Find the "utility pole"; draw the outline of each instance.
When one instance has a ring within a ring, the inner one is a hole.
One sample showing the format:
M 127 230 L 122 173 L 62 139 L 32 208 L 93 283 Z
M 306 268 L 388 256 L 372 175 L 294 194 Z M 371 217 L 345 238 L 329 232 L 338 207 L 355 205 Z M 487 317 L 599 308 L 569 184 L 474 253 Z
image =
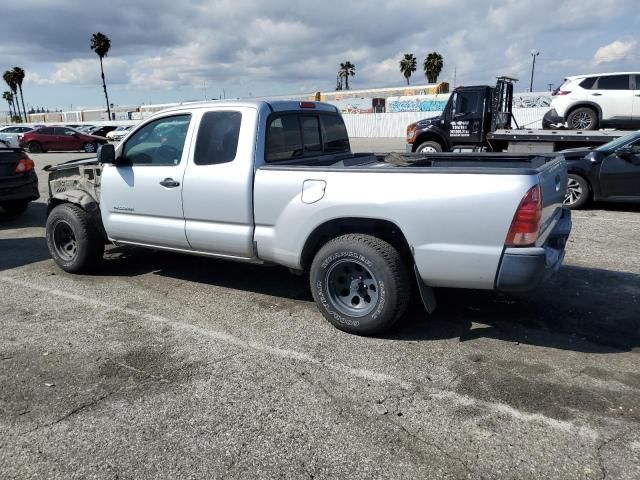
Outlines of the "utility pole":
M 454 72 L 453 83 L 453 87 L 455 90 L 456 82 L 457 70 L 457 66 L 454 65 Z
M 549 83 L 548 86 L 549 87 L 549 91 L 552 91 L 553 84 L 551 83 Z
M 535 66 L 536 58 L 540 53 L 540 52 L 534 49 L 533 48 L 530 52 L 530 53 L 533 58 L 531 74 L 530 88 L 529 92 L 533 92 L 533 82 Z

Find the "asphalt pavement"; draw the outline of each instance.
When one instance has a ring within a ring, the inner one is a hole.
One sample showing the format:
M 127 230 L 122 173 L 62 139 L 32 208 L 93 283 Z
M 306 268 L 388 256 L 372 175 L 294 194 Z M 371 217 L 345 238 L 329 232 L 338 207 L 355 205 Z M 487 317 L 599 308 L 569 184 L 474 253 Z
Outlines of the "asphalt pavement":
M 262 267 L 131 248 L 109 248 L 101 269 L 92 275 L 68 275 L 56 267 L 48 255 L 44 237 L 47 191 L 43 166 L 87 154 L 52 153 L 32 155 L 40 173 L 42 198 L 17 219 L 0 216 L 0 479 L 53 478 L 147 479 L 156 478 L 478 478 L 639 479 L 640 471 L 640 208 L 636 205 L 597 205 L 576 213 L 564 268 L 548 283 L 532 293 L 514 295 L 472 290 L 438 290 L 437 312 L 428 316 L 415 299 L 397 329 L 381 338 L 357 338 L 334 329 L 315 308 L 305 279 L 278 267 Z M 355 150 L 403 150 L 402 139 L 378 140 L 355 139 Z

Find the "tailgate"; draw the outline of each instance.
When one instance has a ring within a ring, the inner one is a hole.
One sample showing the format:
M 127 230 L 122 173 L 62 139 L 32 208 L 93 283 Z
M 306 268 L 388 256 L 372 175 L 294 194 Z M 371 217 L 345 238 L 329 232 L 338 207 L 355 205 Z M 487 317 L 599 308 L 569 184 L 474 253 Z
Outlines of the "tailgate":
M 0 149 L 0 177 L 4 177 L 15 176 L 16 174 L 15 170 L 18 163 L 22 156 L 21 152 L 11 149 Z
M 543 244 L 549 234 L 560 217 L 562 210 L 567 187 L 567 168 L 565 158 L 561 155 L 552 159 L 545 164 L 538 176 L 538 180 L 541 186 L 543 207 L 539 242 Z

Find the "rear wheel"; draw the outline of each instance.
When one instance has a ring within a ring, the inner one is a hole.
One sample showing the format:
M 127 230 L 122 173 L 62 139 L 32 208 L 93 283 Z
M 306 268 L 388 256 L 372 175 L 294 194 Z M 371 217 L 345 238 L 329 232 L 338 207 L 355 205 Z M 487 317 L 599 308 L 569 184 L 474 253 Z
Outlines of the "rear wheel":
M 350 333 L 361 335 L 372 335 L 381 333 L 391 328 L 403 313 L 408 303 L 410 294 L 410 283 L 408 271 L 398 251 L 390 244 L 378 238 L 363 234 L 349 234 L 332 239 L 320 249 L 313 260 L 310 273 L 310 282 L 314 299 L 322 314 L 337 328 Z
M 579 175 L 575 174 L 569 174 L 568 179 L 567 192 L 564 201 L 564 206 L 570 209 L 578 209 L 585 205 L 589 199 L 590 190 L 587 181 Z
M 41 144 L 35 141 L 33 141 L 28 144 L 28 149 L 30 153 L 42 153 L 43 149 Z
M 96 152 L 97 148 L 95 143 L 88 142 L 84 144 L 83 148 L 84 152 L 88 153 L 92 153 Z
M 570 113 L 567 119 L 568 128 L 575 130 L 595 130 L 598 126 L 598 116 L 596 111 L 587 107 L 581 107 L 583 108 L 578 108 Z
M 416 150 L 417 153 L 433 153 L 442 152 L 443 148 L 441 144 L 435 141 L 425 141 L 418 146 Z
M 54 207 L 48 217 L 46 224 L 46 238 L 49 251 L 56 264 L 65 271 L 76 273 L 93 269 L 98 265 L 102 258 L 104 250 L 104 243 L 101 236 L 88 213 L 77 205 L 67 203 Z
M 23 213 L 28 207 L 29 201 L 20 200 L 22 201 L 13 201 L 0 203 L 0 207 L 2 207 L 8 215 L 17 215 Z

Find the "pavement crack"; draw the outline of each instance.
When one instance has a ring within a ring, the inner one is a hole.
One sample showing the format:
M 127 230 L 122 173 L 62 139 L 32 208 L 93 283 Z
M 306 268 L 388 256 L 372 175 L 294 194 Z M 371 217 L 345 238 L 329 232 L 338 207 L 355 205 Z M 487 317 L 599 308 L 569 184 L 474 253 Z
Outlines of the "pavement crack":
M 623 432 L 609 439 L 605 440 L 598 446 L 596 450 L 596 454 L 598 462 L 602 475 L 600 480 L 606 480 L 608 472 L 607 472 L 602 454 L 602 450 L 610 444 L 615 442 L 626 436 L 628 432 Z
M 106 360 L 132 372 L 137 373 L 149 378 L 162 382 L 168 382 L 168 380 L 161 376 L 154 375 L 144 370 L 139 369 L 127 364 L 114 360 L 110 358 L 106 358 Z
M 453 455 L 445 449 L 439 445 L 435 443 L 429 441 L 416 434 L 415 434 L 410 431 L 403 425 L 399 423 L 394 421 L 389 418 L 388 421 L 403 431 L 407 435 L 417 441 L 425 445 L 435 449 L 441 453 L 446 457 L 456 462 L 461 465 L 470 476 L 474 475 L 474 471 L 461 459 Z
M 116 389 L 108 392 L 93 399 L 87 402 L 81 404 L 55 420 L 44 425 L 39 425 L 31 429 L 21 433 L 20 436 L 27 435 L 36 431 L 42 428 L 47 428 L 57 424 L 71 417 L 84 410 L 93 406 L 112 395 L 120 391 L 120 389 Z

